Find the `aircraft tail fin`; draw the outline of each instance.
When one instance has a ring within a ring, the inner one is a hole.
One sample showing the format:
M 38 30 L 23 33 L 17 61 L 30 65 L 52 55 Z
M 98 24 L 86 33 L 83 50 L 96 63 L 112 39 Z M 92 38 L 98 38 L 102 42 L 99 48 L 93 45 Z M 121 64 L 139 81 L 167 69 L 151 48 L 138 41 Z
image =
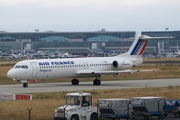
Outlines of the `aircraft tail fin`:
M 137 37 L 130 48 L 127 54 L 127 55 L 132 56 L 142 56 L 142 54 L 143 54 L 147 44 L 148 40 L 149 39 L 144 39 L 145 37 L 143 36 L 139 36 L 141 37 Z M 147 35 L 146 37 L 147 38 Z
M 148 42 L 148 40 L 155 39 L 161 39 L 174 38 L 172 37 L 151 37 L 144 35 L 142 35 L 140 36 L 135 39 L 128 52 L 118 56 L 122 57 L 121 56 L 131 57 L 132 56 L 137 57 L 141 57 L 143 54 L 145 49 Z

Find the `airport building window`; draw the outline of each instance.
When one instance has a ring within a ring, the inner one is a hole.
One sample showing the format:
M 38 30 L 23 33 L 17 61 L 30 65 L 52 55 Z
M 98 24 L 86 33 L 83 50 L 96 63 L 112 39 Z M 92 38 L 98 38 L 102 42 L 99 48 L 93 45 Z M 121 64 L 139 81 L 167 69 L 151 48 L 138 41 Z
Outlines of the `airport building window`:
M 87 40 L 88 42 L 101 41 L 120 41 L 120 39 L 121 38 L 112 36 L 104 35 L 100 35 L 102 36 L 97 36 L 88 38 Z
M 49 37 L 44 37 L 39 39 L 43 41 L 50 42 L 56 41 L 63 42 L 68 41 L 68 38 L 67 37 L 59 36 L 47 36 Z

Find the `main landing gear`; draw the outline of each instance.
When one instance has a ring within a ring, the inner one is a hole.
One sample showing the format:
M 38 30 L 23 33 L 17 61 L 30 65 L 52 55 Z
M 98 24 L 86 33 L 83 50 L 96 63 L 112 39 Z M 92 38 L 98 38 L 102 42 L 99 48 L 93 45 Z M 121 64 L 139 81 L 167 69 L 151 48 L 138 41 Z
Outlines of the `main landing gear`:
M 96 78 L 93 82 L 94 85 L 101 85 L 101 83 L 100 76 L 96 76 Z
M 95 79 L 93 82 L 94 85 L 101 85 L 101 81 L 99 79 Z
M 74 85 L 78 85 L 79 84 L 79 80 L 74 78 L 71 82 L 73 86 Z
M 24 88 L 28 87 L 28 83 L 23 83 L 23 87 L 26 87 Z
M 71 82 L 72 84 L 73 85 L 78 85 L 79 84 L 79 80 L 74 78 L 74 80 L 73 78 Z M 94 85 L 101 85 L 101 82 L 98 78 L 97 80 L 97 76 L 96 78 L 93 82 Z

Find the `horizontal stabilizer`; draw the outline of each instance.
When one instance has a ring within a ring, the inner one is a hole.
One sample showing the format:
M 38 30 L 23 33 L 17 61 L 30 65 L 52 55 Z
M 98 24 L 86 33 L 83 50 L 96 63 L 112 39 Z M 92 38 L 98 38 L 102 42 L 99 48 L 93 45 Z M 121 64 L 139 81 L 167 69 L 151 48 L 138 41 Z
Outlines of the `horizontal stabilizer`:
M 138 38 L 142 40 L 146 40 L 159 39 L 168 39 L 175 38 L 171 36 L 167 37 L 152 37 L 144 35 L 143 35 Z

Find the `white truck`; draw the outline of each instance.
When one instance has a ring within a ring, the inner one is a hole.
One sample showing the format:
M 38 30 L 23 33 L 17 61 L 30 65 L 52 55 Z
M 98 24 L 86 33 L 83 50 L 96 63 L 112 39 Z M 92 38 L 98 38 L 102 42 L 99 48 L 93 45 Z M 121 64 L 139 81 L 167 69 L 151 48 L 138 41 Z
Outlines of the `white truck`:
M 59 107 L 55 109 L 54 118 L 54 120 L 98 120 L 97 108 L 92 106 L 92 95 L 91 93 L 87 93 L 79 92 L 77 93 L 68 93 L 66 96 L 66 101 L 65 105 Z M 82 101 L 84 97 L 85 98 L 88 104 L 84 105 L 83 105 Z

